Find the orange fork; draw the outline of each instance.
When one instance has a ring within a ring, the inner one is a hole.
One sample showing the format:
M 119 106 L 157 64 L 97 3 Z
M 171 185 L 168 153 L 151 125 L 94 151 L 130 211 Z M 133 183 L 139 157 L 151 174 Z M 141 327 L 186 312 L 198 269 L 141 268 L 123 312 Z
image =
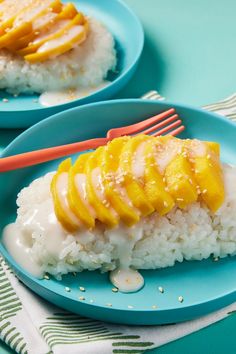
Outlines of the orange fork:
M 111 129 L 107 133 L 106 138 L 98 138 L 54 147 L 37 150 L 3 158 L 0 158 L 0 172 L 4 172 L 34 165 L 52 160 L 76 153 L 90 149 L 94 149 L 105 144 L 109 141 L 115 138 L 126 135 L 147 134 L 154 136 L 159 136 L 165 134 L 175 136 L 183 131 L 185 128 L 175 111 L 174 107 L 170 109 L 152 117 L 135 124 L 127 126 Z

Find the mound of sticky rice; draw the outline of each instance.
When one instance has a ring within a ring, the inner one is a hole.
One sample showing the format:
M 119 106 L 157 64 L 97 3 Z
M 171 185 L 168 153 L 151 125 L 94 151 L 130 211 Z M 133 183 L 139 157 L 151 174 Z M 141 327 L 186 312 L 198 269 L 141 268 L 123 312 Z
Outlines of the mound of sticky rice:
M 129 228 L 121 225 L 115 229 L 109 230 L 98 224 L 93 231 L 78 232 L 77 234 L 70 234 L 62 228 L 55 215 L 52 198 L 50 192 L 50 185 L 53 173 L 47 175 L 34 181 L 30 186 L 22 190 L 17 198 L 18 212 L 16 226 L 24 243 L 29 249 L 29 254 L 37 264 L 41 266 L 43 270 L 57 277 L 72 271 L 93 270 L 98 269 L 106 271 L 115 269 L 119 263 L 120 252 L 127 251 L 127 257 L 131 257 L 131 267 L 138 269 L 154 269 L 172 266 L 176 263 L 185 260 L 202 260 L 211 256 L 218 257 L 224 257 L 228 255 L 234 255 L 236 250 L 236 168 L 224 164 L 223 169 L 226 194 L 224 203 L 214 215 L 204 204 L 197 202 L 183 210 L 176 208 L 164 216 L 155 213 L 143 219 L 133 227 Z
M 101 84 L 107 76 L 109 70 L 114 70 L 116 65 L 116 53 L 114 47 L 114 40 L 110 32 L 99 22 L 93 19 L 88 19 L 89 25 L 89 33 L 87 39 L 80 45 L 62 55 L 52 59 L 39 63 L 32 64 L 26 61 L 21 57 L 11 53 L 4 49 L 0 50 L 0 89 L 5 89 L 11 93 L 41 93 L 46 91 L 63 90 L 62 89 L 95 87 Z

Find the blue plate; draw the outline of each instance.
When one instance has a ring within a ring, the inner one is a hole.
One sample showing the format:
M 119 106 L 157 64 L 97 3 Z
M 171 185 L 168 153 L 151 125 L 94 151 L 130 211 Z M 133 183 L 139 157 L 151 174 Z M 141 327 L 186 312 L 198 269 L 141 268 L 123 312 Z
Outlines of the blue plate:
M 20 267 L 15 262 L 4 247 L 0 244 L 0 251 L 14 269 L 20 279 L 31 289 L 52 303 L 76 313 L 101 320 L 129 324 L 141 324 L 148 325 L 170 323 L 188 320 L 208 313 L 226 305 L 236 300 L 236 260 L 233 256 L 214 262 L 210 259 L 199 262 L 184 262 L 168 269 L 144 271 L 142 273 L 145 279 L 145 285 L 143 289 L 136 293 L 129 294 L 113 293 L 107 274 L 83 271 L 75 277 L 71 275 L 65 276 L 62 281 L 51 280 L 39 280 L 33 277 Z M 102 102 L 75 108 L 56 115 L 41 122 L 24 132 L 5 149 L 4 156 L 49 146 L 63 144 L 91 138 L 104 136 L 109 128 L 135 123 L 171 107 L 175 107 L 187 128 L 181 136 L 185 138 L 195 138 L 217 141 L 222 145 L 222 160 L 236 165 L 236 125 L 217 115 L 202 110 L 169 103 L 139 100 L 117 100 L 119 101 Z M 0 208 L 0 230 L 8 223 L 14 220 L 16 216 L 16 209 L 15 202 L 17 193 L 32 180 L 56 168 L 58 161 L 0 175 L 0 193 L 1 197 Z M 86 287 L 86 293 L 80 293 L 79 286 Z M 158 290 L 159 285 L 166 289 L 163 295 Z M 65 286 L 71 287 L 71 293 L 65 292 Z M 178 302 L 178 296 L 183 296 L 184 302 Z M 85 297 L 84 301 L 78 300 L 81 295 Z M 113 307 L 108 307 L 106 303 L 111 303 Z
M 91 0 L 72 0 L 78 8 L 86 14 L 90 15 L 104 23 L 113 35 L 115 39 L 118 61 L 117 68 L 117 74 L 112 74 L 107 77 L 112 82 L 107 86 L 83 98 L 75 100 L 71 102 L 50 107 L 44 107 L 37 102 L 39 95 L 22 95 L 14 97 L 5 93 L 5 91 L 0 91 L 0 128 L 21 128 L 30 126 L 45 118 L 69 108 L 92 102 L 99 101 L 110 98 L 123 88 L 133 75 L 136 68 L 143 48 L 144 40 L 144 33 L 140 21 L 132 11 L 120 0 L 101 0 L 97 1 Z M 7 103 L 1 102 L 4 97 L 9 100 Z

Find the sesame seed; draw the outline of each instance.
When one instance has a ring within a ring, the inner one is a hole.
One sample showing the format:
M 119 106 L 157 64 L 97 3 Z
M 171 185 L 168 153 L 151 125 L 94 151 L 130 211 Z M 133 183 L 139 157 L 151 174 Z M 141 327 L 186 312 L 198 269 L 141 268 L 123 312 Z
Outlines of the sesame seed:
M 131 309 L 135 308 L 131 305 L 126 306 L 130 309 Z
M 163 202 L 164 206 L 164 207 L 168 207 L 168 203 L 165 201 Z
M 12 97 L 18 97 L 18 94 L 16 93 L 12 95 L 14 96 Z
M 5 104 L 6 103 L 9 101 L 7 98 L 3 98 L 2 100 Z
M 182 303 L 184 300 L 183 296 L 179 296 L 178 299 L 178 301 Z
M 111 303 L 107 303 L 106 306 L 111 307 L 112 307 L 112 304 Z
M 182 198 L 176 198 L 177 201 L 184 201 L 184 199 Z
M 46 274 L 42 277 L 46 280 L 49 280 L 51 278 Z
M 207 159 L 210 159 L 211 157 L 209 153 L 207 156 Z
M 218 262 L 219 261 L 219 257 L 214 257 L 213 260 L 214 262 Z
M 116 287 L 112 288 L 112 292 L 116 292 L 114 293 L 118 292 L 118 288 L 114 288 Z
M 79 289 L 80 291 L 85 292 L 86 290 L 84 287 L 80 286 Z
M 85 301 L 85 297 L 81 296 L 80 295 L 79 300 L 83 301 L 84 299 Z
M 201 192 L 204 194 L 207 193 L 207 189 L 205 189 Z
M 152 308 L 155 309 L 157 308 L 157 305 L 152 305 Z
M 75 276 L 78 274 L 75 272 L 72 273 L 74 277 Z
M 69 287 L 65 287 L 65 291 L 68 292 L 72 291 L 71 290 Z
M 159 285 L 158 289 L 160 293 L 164 293 L 164 288 L 160 286 Z

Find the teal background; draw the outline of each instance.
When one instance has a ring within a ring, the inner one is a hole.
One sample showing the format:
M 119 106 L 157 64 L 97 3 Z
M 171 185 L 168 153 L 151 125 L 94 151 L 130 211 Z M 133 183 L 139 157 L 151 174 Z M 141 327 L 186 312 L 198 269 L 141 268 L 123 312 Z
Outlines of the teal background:
M 138 97 L 150 89 L 156 89 L 163 95 L 173 101 L 191 104 L 199 106 L 216 101 L 236 92 L 236 71 L 235 67 L 236 49 L 235 41 L 236 35 L 236 23 L 235 19 L 236 7 L 236 0 L 126 0 L 127 4 L 134 10 L 141 20 L 145 29 L 146 41 L 140 64 L 135 76 L 121 93 L 116 97 Z M 232 315 L 226 319 L 205 329 L 150 352 L 154 354 L 234 354 L 236 350 L 234 335 L 236 326 L 236 316 Z M 21 131 L 14 131 L 0 130 L 0 149 L 7 145 Z M 0 354 L 10 353 L 10 351 L 4 346 L 0 347 Z

